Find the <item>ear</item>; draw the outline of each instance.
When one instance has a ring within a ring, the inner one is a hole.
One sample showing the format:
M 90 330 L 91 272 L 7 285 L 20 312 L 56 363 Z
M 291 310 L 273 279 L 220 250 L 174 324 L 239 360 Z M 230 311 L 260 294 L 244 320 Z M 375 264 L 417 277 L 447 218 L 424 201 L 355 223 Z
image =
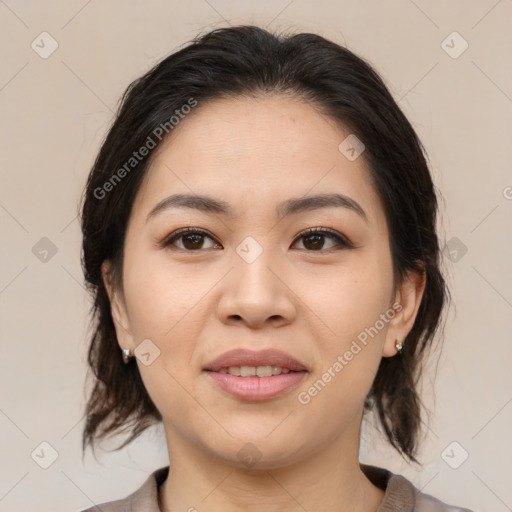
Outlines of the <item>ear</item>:
M 109 297 L 111 308 L 111 313 L 116 331 L 116 335 L 120 348 L 124 349 L 128 348 L 132 350 L 132 354 L 136 344 L 133 343 L 133 337 L 131 332 L 129 319 L 124 298 L 120 290 L 117 289 L 113 282 L 111 268 L 111 262 L 107 260 L 101 265 L 102 278 Z
M 413 326 L 419 309 L 425 288 L 426 280 L 426 275 L 423 273 L 411 272 L 406 275 L 401 284 L 396 289 L 394 301 L 391 305 L 391 310 L 395 311 L 395 314 L 388 324 L 388 328 L 382 354 L 383 357 L 391 357 L 396 355 L 398 351 L 395 346 L 396 340 L 403 342 Z

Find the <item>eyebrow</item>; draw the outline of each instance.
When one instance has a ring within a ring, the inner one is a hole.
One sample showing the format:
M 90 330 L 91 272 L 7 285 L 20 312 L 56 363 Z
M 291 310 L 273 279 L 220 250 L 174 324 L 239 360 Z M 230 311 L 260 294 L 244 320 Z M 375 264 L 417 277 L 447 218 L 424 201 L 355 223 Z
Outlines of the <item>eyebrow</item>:
M 291 215 L 323 208 L 334 207 L 341 207 L 353 211 L 367 222 L 369 221 L 364 210 L 356 201 L 345 195 L 338 193 L 326 193 L 289 199 L 278 205 L 277 210 L 277 214 L 281 218 Z M 166 210 L 172 208 L 183 208 L 194 209 L 208 213 L 212 213 L 226 216 L 231 218 L 235 217 L 232 207 L 227 202 L 203 195 L 183 194 L 175 194 L 165 198 L 155 205 L 149 213 L 146 219 L 146 223 L 153 217 Z
M 322 208 L 335 207 L 341 207 L 353 211 L 365 220 L 365 222 L 369 222 L 365 212 L 358 202 L 347 196 L 339 193 L 322 194 L 312 195 L 294 199 L 290 199 L 279 205 L 277 209 L 278 213 L 281 218 L 285 217 L 289 215 Z

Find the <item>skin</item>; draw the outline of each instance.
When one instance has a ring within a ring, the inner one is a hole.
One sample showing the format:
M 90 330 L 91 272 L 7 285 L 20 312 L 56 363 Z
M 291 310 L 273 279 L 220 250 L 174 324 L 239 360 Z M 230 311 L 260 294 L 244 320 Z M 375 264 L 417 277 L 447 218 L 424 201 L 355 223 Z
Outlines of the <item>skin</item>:
M 163 512 L 195 509 L 214 511 L 321 511 L 330 510 L 375 511 L 385 494 L 368 480 L 359 467 L 359 447 L 363 405 L 382 357 L 396 356 L 395 339 L 404 339 L 413 326 L 424 289 L 424 279 L 412 273 L 395 289 L 386 218 L 362 156 L 351 162 L 337 149 L 349 132 L 299 99 L 278 95 L 219 100 L 199 106 L 180 123 L 157 153 L 134 203 L 126 235 L 121 292 L 109 279 L 109 261 L 103 265 L 104 280 L 110 296 L 119 345 L 134 351 L 142 340 L 151 339 L 161 354 L 149 367 L 136 360 L 148 393 L 162 415 L 171 466 L 170 476 L 160 488 L 160 505 Z M 262 402 L 241 401 L 221 392 L 202 371 L 205 364 L 226 351 L 240 347 L 252 349 L 278 348 L 307 364 L 309 372 L 297 388 L 280 397 Z M 397 301 L 402 308 L 379 332 L 306 406 L 298 402 L 298 394 L 311 386 L 348 349 L 361 331 L 372 325 Z M 354 211 L 340 207 L 319 208 L 278 219 L 276 206 L 287 199 L 336 191 L 356 200 L 366 212 L 367 222 Z M 234 218 L 185 208 L 170 208 L 146 220 L 148 214 L 158 202 L 174 193 L 207 194 L 230 204 Z M 158 244 L 175 231 L 186 226 L 204 229 L 213 235 L 194 251 L 185 249 L 183 237 L 166 248 Z M 304 229 L 328 227 L 353 241 L 355 248 L 340 247 L 327 235 L 316 251 L 310 238 L 297 237 Z M 247 236 L 252 236 L 264 250 L 254 262 L 248 264 L 235 250 Z M 256 446 L 261 458 L 251 468 L 239 460 L 238 453 L 249 442 Z

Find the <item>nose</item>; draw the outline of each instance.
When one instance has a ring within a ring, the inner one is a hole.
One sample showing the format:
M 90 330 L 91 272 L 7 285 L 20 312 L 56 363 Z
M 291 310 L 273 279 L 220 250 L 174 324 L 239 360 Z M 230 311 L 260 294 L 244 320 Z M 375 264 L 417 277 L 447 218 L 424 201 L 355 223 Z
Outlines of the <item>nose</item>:
M 274 264 L 270 261 L 271 257 L 266 255 L 266 250 L 254 261 L 250 263 L 245 261 L 234 253 L 234 267 L 223 282 L 217 312 L 222 322 L 226 324 L 244 324 L 251 328 L 261 328 L 267 325 L 278 327 L 284 326 L 293 322 L 296 316 L 296 296 L 283 278 L 283 272 L 278 269 L 274 258 Z

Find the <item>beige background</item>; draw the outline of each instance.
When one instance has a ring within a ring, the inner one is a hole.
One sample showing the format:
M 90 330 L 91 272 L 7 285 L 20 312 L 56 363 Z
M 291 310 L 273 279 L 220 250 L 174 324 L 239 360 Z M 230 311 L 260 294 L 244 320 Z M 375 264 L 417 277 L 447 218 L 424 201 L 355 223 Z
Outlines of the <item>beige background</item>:
M 510 263 L 512 256 L 512 177 L 509 152 L 512 115 L 512 0 L 452 1 L 401 0 L 391 1 L 279 0 L 254 2 L 219 0 L 102 2 L 81 0 L 48 2 L 0 0 L 0 140 L 2 145 L 0 203 L 1 247 L 0 287 L 1 379 L 0 416 L 0 511 L 72 511 L 133 492 L 152 470 L 168 463 L 162 433 L 156 428 L 125 451 L 81 459 L 80 446 L 88 307 L 79 261 L 80 233 L 76 217 L 78 200 L 89 170 L 124 88 L 157 61 L 204 29 L 252 21 L 269 27 L 317 32 L 345 45 L 370 61 L 380 72 L 418 132 L 429 152 L 435 180 L 443 195 L 440 226 L 443 243 L 449 240 L 445 262 L 456 308 L 448 315 L 445 344 L 433 385 L 434 367 L 425 382 L 425 399 L 432 413 L 421 454 L 424 468 L 409 467 L 369 429 L 362 447 L 362 460 L 405 474 L 421 489 L 444 500 L 476 510 L 498 512 L 512 510 L 512 490 L 510 483 L 512 396 L 511 376 L 512 278 Z M 39 466 L 51 462 L 51 449 L 39 443 L 48 442 L 59 456 L 47 470 Z M 59 47 L 48 57 L 52 37 Z M 451 467 L 461 462 L 466 451 L 469 456 L 456 470 Z M 456 59 L 466 40 L 470 46 Z

